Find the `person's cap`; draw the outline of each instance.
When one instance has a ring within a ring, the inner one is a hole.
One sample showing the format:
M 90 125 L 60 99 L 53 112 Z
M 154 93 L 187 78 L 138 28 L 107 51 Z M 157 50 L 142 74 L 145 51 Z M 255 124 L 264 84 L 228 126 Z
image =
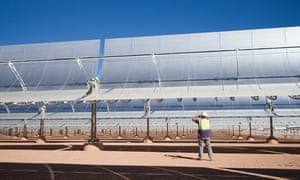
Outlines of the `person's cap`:
M 206 112 L 202 112 L 201 115 L 201 116 L 206 117 L 208 117 L 208 114 Z

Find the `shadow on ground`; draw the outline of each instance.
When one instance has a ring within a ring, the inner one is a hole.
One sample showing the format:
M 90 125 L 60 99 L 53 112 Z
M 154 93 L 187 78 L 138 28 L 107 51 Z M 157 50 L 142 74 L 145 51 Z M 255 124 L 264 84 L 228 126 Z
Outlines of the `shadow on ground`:
M 271 146 L 269 147 L 265 146 L 260 146 L 258 143 L 257 146 L 213 146 L 214 153 L 236 153 L 259 154 L 280 154 L 284 153 L 293 154 L 300 154 L 299 147 L 293 146 L 294 147 L 282 146 Z M 159 145 L 137 145 L 131 146 L 133 145 L 126 145 L 125 143 L 118 145 L 104 145 L 102 150 L 107 151 L 129 151 L 152 152 L 175 152 L 192 153 L 196 153 L 199 151 L 199 147 L 197 145 L 193 146 L 188 146 L 180 145 L 168 146 L 163 144 Z M 11 145 L 0 145 L 0 149 L 5 149 L 36 150 L 61 150 L 82 151 L 83 149 L 83 145 L 66 145 L 60 144 L 62 145 L 53 144 L 49 143 L 45 144 L 23 144 L 19 144 Z
M 87 179 L 128 179 L 136 180 L 143 179 L 170 179 L 174 180 L 189 179 L 269 179 L 273 177 L 296 179 L 300 176 L 299 170 L 286 169 L 242 169 L 244 168 L 237 169 L 219 169 L 188 167 L 170 167 L 148 166 L 113 166 L 91 165 L 54 164 L 46 164 L 12 163 L 0 163 L 0 176 L 2 180 L 19 179 L 25 180 L 40 179 L 47 179 L 56 180 L 62 179 L 66 180 L 70 179 L 74 180 Z

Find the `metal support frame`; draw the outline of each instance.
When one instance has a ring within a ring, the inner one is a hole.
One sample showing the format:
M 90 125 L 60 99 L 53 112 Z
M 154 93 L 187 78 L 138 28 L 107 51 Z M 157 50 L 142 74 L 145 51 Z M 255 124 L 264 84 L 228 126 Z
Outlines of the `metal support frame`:
M 27 135 L 27 124 L 24 124 L 23 129 L 23 137 L 25 138 L 29 137 Z
M 150 120 L 148 116 L 147 118 L 147 133 L 146 138 L 150 138 L 150 124 L 149 126 Z
M 271 115 L 270 117 L 270 135 L 269 140 L 270 138 L 274 139 L 273 128 L 273 119 Z
M 251 125 L 252 127 L 251 121 L 250 119 L 249 124 L 249 137 L 252 137 L 252 128 Z
M 171 139 L 169 135 L 169 119 L 170 121 L 169 117 L 167 117 L 165 118 L 166 126 L 166 133 L 165 140 L 170 140 Z
M 24 92 L 28 89 L 27 88 L 21 76 L 14 65 L 10 60 L 8 63 L 8 65 L 10 69 L 13 73 L 19 82 L 19 83 L 21 87 Z
M 246 138 L 249 140 L 254 140 L 254 137 L 252 135 L 252 117 L 248 117 L 247 119 L 249 124 L 249 136 Z
M 119 138 L 122 137 L 122 132 L 121 134 L 122 129 L 120 125 L 118 128 L 118 136 Z
M 100 141 L 98 140 L 96 135 L 97 131 L 96 112 L 96 101 L 93 101 L 92 103 L 91 118 L 91 137 L 89 143 L 95 143 Z
M 135 137 L 138 137 L 138 128 L 136 126 L 135 131 Z
M 273 119 L 274 109 L 272 100 L 278 99 L 276 98 L 278 97 L 274 97 L 268 96 L 270 97 L 266 97 L 266 110 L 269 115 L 270 127 L 270 136 L 266 139 L 268 140 L 266 141 L 271 143 L 273 141 L 278 143 L 278 140 L 275 136 L 274 138 L 273 130 L 274 132 L 273 123 Z
M 150 100 L 148 100 L 150 99 L 146 100 L 144 106 L 145 112 L 147 123 L 147 133 L 145 138 L 144 139 L 145 143 L 147 141 L 152 141 L 152 137 L 150 135 L 150 120 L 149 116 L 148 116 L 151 111 L 151 109 Z
M 27 120 L 25 117 L 24 121 L 23 130 L 23 137 L 25 138 L 29 137 L 27 135 L 28 132 L 27 127 Z
M 241 122 L 239 122 L 239 127 L 238 125 L 239 128 L 239 130 L 238 133 L 239 131 L 238 138 L 242 137 L 241 136 Z
M 68 126 L 65 126 L 65 137 L 69 137 L 68 130 Z
M 176 123 L 176 137 L 174 138 L 179 139 L 180 139 L 179 132 L 179 126 L 177 122 Z
M 45 140 L 46 138 L 45 139 L 44 128 L 44 123 L 45 115 L 46 107 L 44 104 L 39 107 L 40 122 L 39 137 L 40 139 Z

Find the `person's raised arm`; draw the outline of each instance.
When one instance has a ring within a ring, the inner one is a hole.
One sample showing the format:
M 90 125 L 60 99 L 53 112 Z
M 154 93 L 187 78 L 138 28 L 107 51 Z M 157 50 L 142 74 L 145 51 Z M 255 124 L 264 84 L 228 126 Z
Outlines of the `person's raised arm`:
M 200 119 L 201 115 L 199 113 L 197 116 L 196 114 L 193 118 L 192 116 L 192 121 L 194 121 L 198 120 L 199 117 Z

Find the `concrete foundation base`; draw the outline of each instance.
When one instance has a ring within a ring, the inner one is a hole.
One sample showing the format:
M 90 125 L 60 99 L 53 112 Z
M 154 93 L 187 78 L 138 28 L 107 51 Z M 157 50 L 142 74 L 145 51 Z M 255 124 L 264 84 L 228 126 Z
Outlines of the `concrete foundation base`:
M 153 139 L 150 137 L 145 137 L 144 139 L 144 143 L 153 143 Z
M 163 139 L 166 141 L 171 141 L 171 138 L 168 136 L 167 136 Z
M 248 139 L 246 140 L 251 141 L 255 141 L 255 138 L 251 136 L 250 136 L 246 138 Z
M 273 137 L 269 137 L 267 140 L 267 143 L 270 144 L 279 144 L 279 142 L 277 138 Z
M 104 148 L 103 147 L 102 143 L 98 142 L 100 143 L 88 143 L 84 144 L 83 149 L 85 151 L 100 151 Z
M 43 139 L 40 139 L 40 138 L 35 141 L 37 144 L 43 144 L 47 142 Z
M 26 141 L 29 140 L 25 137 L 21 137 L 21 141 Z

